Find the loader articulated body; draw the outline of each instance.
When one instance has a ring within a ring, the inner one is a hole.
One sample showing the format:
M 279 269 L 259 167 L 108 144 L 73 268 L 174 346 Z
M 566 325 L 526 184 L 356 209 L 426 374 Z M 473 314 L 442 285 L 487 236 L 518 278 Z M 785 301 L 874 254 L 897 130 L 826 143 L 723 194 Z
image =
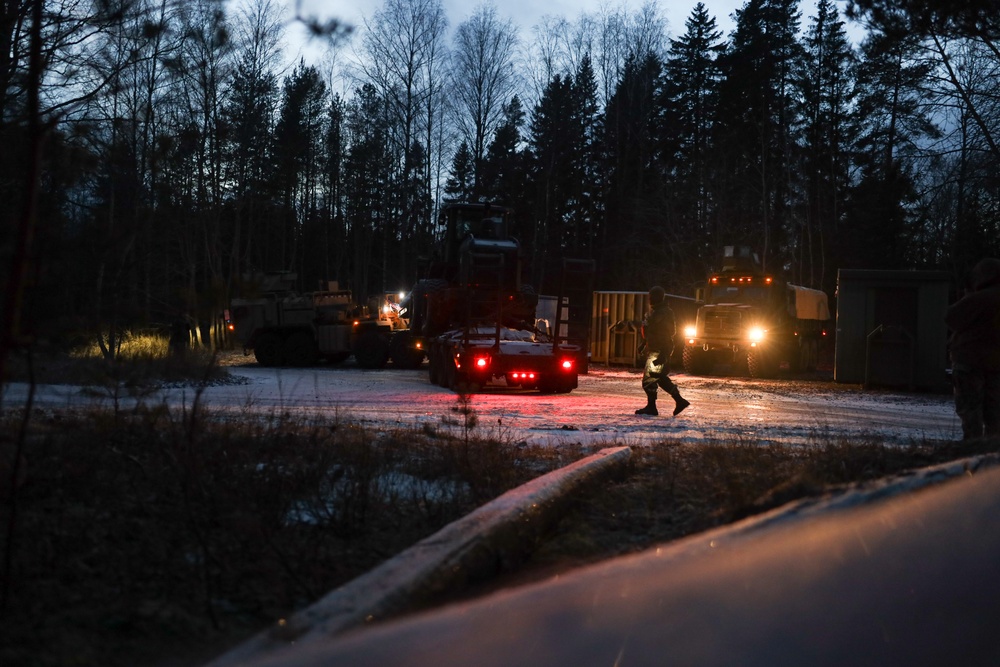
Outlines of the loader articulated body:
M 425 278 L 415 285 L 408 304 L 413 311 L 412 328 L 427 350 L 430 382 L 462 392 L 473 392 L 490 383 L 563 394 L 577 387 L 579 373 L 586 369 L 589 310 L 579 308 L 580 304 L 589 307 L 593 263 L 579 260 L 564 260 L 556 320 L 548 331 L 536 326 L 537 293 L 522 281 L 522 251 L 519 242 L 509 233 L 510 209 L 483 203 L 447 203 L 442 210 L 442 222 L 445 232 L 441 255 L 432 261 Z

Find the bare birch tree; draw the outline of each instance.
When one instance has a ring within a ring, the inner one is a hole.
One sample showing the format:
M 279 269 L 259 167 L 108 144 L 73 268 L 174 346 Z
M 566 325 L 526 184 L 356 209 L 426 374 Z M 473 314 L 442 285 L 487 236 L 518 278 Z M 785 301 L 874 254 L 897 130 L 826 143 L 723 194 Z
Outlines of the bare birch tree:
M 392 179 L 396 184 L 391 194 L 395 199 L 390 220 L 395 222 L 395 228 L 388 230 L 387 238 L 410 239 L 420 229 L 430 225 L 429 214 L 422 202 L 425 188 L 415 191 L 414 185 L 421 183 L 426 169 L 425 161 L 430 147 L 421 144 L 427 123 L 428 98 L 437 90 L 433 84 L 435 71 L 444 67 L 442 48 L 447 22 L 441 0 L 388 0 L 371 20 L 366 20 L 363 41 L 364 58 L 361 67 L 365 80 L 373 85 L 384 100 L 389 123 L 391 147 L 395 155 Z M 388 275 L 390 264 L 387 255 L 383 261 L 384 289 L 391 282 L 393 287 L 409 274 L 414 260 L 413 251 L 401 242 L 397 260 L 392 261 L 392 268 L 398 275 Z
M 518 41 L 516 29 L 511 21 L 498 19 L 495 6 L 483 3 L 470 18 L 458 26 L 455 41 L 452 74 L 456 121 L 462 137 L 472 153 L 474 171 L 473 190 L 479 191 L 482 165 L 488 144 L 503 119 L 503 108 L 516 93 L 517 83 L 514 65 Z

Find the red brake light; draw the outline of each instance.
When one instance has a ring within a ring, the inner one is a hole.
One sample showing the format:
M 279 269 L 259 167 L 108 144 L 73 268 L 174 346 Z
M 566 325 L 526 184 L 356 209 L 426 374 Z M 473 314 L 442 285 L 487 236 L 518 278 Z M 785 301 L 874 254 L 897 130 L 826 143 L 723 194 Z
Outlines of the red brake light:
M 565 371 L 572 370 L 573 366 L 573 359 L 563 359 L 560 364 L 561 369 Z
M 478 369 L 485 369 L 489 364 L 489 357 L 476 357 L 474 361 L 474 366 Z

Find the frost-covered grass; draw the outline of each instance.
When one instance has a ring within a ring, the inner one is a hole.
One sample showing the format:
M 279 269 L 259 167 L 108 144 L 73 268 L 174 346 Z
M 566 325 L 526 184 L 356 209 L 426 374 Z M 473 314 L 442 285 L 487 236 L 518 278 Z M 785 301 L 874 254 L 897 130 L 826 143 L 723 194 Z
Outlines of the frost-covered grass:
M 593 452 L 598 446 L 530 446 L 507 435 L 502 424 L 482 424 L 467 397 L 459 397 L 436 424 L 413 429 L 365 429 L 341 415 L 301 417 L 285 411 L 263 416 L 249 406 L 244 419 L 213 415 L 194 403 L 180 410 L 140 401 L 138 408 L 22 415 L 9 413 L 0 425 L 0 553 L 6 560 L 0 611 L 0 664 L 81 665 L 198 664 L 359 575 L 505 491 Z M 525 572 L 564 569 L 696 533 L 838 485 L 997 449 L 995 443 L 904 446 L 818 439 L 813 447 L 766 445 L 746 440 L 692 444 L 665 442 L 634 447 L 630 474 L 582 499 L 525 567 Z M 21 475 L 11 496 L 11 465 L 17 441 L 22 445 Z
M 361 574 L 499 494 L 567 461 L 552 453 L 508 441 L 480 439 L 474 426 L 443 417 L 438 429 L 369 431 L 346 422 L 277 414 L 268 419 L 221 420 L 193 406 L 179 412 L 154 404 L 130 410 L 32 414 L 22 446 L 21 478 L 12 497 L 8 481 L 22 416 L 8 413 L 0 428 L 9 438 L 0 443 L 5 462 L 0 467 L 0 556 L 9 553 L 0 611 L 0 665 L 140 665 L 167 658 L 199 662 Z

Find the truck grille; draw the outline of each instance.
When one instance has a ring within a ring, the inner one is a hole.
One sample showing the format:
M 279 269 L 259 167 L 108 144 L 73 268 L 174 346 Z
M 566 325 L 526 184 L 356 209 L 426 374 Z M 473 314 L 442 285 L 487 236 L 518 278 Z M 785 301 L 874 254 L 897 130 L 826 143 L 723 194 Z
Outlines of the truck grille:
M 741 332 L 741 325 L 742 313 L 730 310 L 713 310 L 705 314 L 703 335 L 707 337 L 738 337 Z

